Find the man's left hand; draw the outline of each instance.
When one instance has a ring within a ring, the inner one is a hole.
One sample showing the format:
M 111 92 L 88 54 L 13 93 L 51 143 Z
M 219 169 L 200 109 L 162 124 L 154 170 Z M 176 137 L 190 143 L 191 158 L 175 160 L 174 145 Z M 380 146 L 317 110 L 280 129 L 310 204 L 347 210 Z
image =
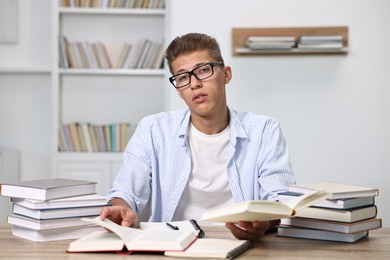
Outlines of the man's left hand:
M 276 226 L 273 222 L 265 221 L 258 221 L 250 222 L 244 221 L 240 221 L 236 224 L 232 223 L 226 223 L 226 226 L 232 233 L 237 239 L 246 240 L 257 241 L 262 237 L 263 237 L 268 230 L 275 227 Z

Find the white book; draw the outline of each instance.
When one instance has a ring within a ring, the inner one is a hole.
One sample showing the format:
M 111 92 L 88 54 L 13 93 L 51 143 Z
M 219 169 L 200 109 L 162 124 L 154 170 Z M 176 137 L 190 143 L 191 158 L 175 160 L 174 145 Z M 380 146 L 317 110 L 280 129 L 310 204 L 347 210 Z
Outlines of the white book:
M 377 229 L 382 227 L 382 220 L 378 218 L 373 218 L 365 220 L 349 223 L 334 221 L 327 220 L 313 219 L 296 217 L 294 218 L 285 218 L 281 219 L 280 224 L 286 226 L 291 226 L 307 228 L 313 229 L 317 229 L 331 231 L 343 233 L 355 233 L 364 231 L 369 230 Z
M 89 223 L 101 226 L 108 230 L 94 232 L 70 243 L 67 252 L 99 252 L 114 251 L 118 252 L 124 250 L 129 252 L 134 251 L 154 251 L 158 252 L 171 251 L 182 251 L 188 248 L 197 238 L 192 231 L 168 230 L 142 230 L 118 225 L 107 219 L 103 221 L 99 217 L 92 219 L 84 219 Z
M 203 221 L 224 222 L 253 221 L 259 221 L 274 220 L 286 217 L 290 217 L 296 215 L 300 212 L 306 210 L 306 208 L 329 197 L 328 192 L 316 191 L 311 193 L 301 196 L 294 200 L 291 200 L 285 203 L 270 201 L 259 200 L 253 201 L 246 201 L 226 206 L 203 214 L 201 220 Z
M 182 252 L 165 252 L 164 254 L 165 256 L 185 258 L 192 258 L 225 259 L 232 259 L 239 255 L 251 247 L 252 247 L 253 243 L 251 241 L 243 240 L 224 239 L 212 238 L 203 238 L 198 240 L 186 250 Z
M 39 210 L 31 209 L 15 204 L 13 206 L 13 213 L 36 219 L 42 220 L 51 219 L 63 218 L 74 217 L 80 217 L 97 216 L 100 214 L 102 206 L 83 207 L 71 208 L 47 209 Z
M 96 206 L 108 206 L 107 202 L 106 197 L 96 194 L 88 195 L 77 196 L 59 199 L 49 200 L 46 201 L 30 199 L 18 198 L 10 198 L 13 203 L 27 208 L 34 209 L 67 208 L 81 207 Z
M 12 234 L 16 236 L 36 242 L 41 242 L 54 241 L 72 239 L 77 239 L 81 237 L 96 231 L 100 231 L 103 229 L 99 226 L 95 226 L 91 225 L 82 227 L 77 226 L 75 227 L 71 227 L 51 229 L 39 230 L 35 230 L 14 225 L 12 228 Z
M 331 208 L 338 209 L 348 209 L 358 207 L 373 205 L 375 204 L 375 197 L 359 197 L 357 198 L 348 198 L 344 199 L 330 200 L 331 199 L 324 200 L 313 205 L 315 207 Z M 299 193 L 289 192 L 283 192 L 278 194 L 278 199 L 282 202 L 286 202 L 292 199 L 297 199 L 295 198 L 303 195 Z
M 327 42 L 342 42 L 343 40 L 343 36 L 341 35 L 303 35 L 299 37 L 299 42 L 304 43 L 310 43 Z
M 44 220 L 39 220 L 19 215 L 14 214 L 9 216 L 8 216 L 7 220 L 8 224 L 14 225 L 34 230 L 56 229 L 60 228 L 71 227 L 79 227 L 88 226 L 89 224 L 84 221 L 83 222 L 81 217 L 67 218 L 54 219 Z
M 364 231 L 350 234 L 344 233 L 335 232 L 323 230 L 310 229 L 297 227 L 291 227 L 279 226 L 277 232 L 277 236 L 284 237 L 303 238 L 307 239 L 322 240 L 353 243 L 357 241 L 367 236 L 368 236 L 368 231 Z
M 292 185 L 288 187 L 288 191 L 300 193 L 305 194 L 318 190 L 329 192 L 332 196 L 328 199 L 342 199 L 347 198 L 368 197 L 375 196 L 379 195 L 379 190 L 375 188 L 365 187 L 358 186 L 338 183 L 326 182 L 319 183 L 311 183 Z
M 0 191 L 2 196 L 25 198 L 31 199 L 42 200 L 46 200 L 70 197 L 82 195 L 95 194 L 96 192 L 96 182 L 92 181 L 58 178 L 54 178 L 50 179 L 44 179 L 25 181 L 10 182 L 6 183 L 2 183 L 0 187 Z

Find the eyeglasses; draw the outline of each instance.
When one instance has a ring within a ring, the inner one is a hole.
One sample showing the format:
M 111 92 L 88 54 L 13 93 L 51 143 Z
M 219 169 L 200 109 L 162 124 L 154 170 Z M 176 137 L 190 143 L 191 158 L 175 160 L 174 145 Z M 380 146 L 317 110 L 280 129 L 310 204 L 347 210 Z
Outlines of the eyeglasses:
M 206 79 L 210 77 L 214 74 L 214 67 L 220 65 L 224 66 L 223 62 L 210 62 L 205 64 L 204 64 L 195 68 L 191 71 L 189 72 L 185 72 L 177 74 L 169 78 L 169 80 L 175 88 L 181 88 L 186 86 L 190 84 L 191 82 L 191 75 L 194 75 L 197 80 L 202 80 Z

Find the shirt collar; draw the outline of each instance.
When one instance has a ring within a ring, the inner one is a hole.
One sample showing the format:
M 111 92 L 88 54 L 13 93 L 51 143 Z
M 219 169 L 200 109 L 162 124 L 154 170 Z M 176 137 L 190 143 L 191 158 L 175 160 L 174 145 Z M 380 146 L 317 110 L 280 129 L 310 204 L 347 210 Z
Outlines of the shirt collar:
M 247 138 L 247 134 L 243 126 L 239 116 L 237 112 L 235 110 L 231 109 L 228 106 L 228 110 L 230 117 L 229 116 L 230 121 L 229 123 L 230 125 L 231 137 L 231 141 L 235 146 L 237 139 L 238 138 Z M 184 111 L 183 121 L 182 119 L 182 121 L 178 132 L 178 136 L 179 138 L 183 138 L 183 145 L 186 145 L 188 141 L 188 132 L 190 117 L 190 112 L 188 108 Z

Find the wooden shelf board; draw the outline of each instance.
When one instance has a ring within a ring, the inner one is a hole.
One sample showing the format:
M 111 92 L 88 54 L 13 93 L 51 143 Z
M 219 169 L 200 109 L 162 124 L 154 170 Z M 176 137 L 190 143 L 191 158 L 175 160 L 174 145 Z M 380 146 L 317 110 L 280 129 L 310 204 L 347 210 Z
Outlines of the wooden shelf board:
M 293 55 L 326 54 L 346 54 L 348 51 L 348 26 L 337 26 L 333 27 L 286 27 L 264 28 L 232 28 L 232 55 L 234 56 L 267 55 Z M 343 36 L 343 49 L 341 50 L 303 50 L 293 49 L 291 50 L 255 51 L 250 52 L 242 50 L 247 49 L 245 44 L 247 37 L 252 36 L 293 36 L 297 38 L 302 35 L 335 35 L 335 34 Z

